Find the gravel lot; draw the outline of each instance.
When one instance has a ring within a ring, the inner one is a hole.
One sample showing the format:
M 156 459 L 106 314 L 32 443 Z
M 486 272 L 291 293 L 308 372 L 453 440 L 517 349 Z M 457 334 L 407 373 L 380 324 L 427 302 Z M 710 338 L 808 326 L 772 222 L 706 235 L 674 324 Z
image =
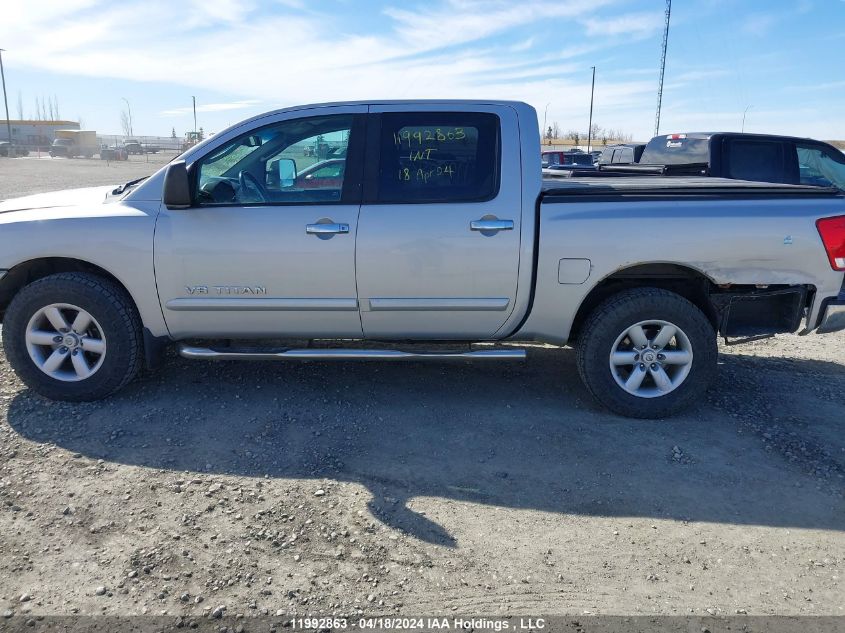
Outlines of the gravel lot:
M 54 404 L 28 392 L 0 354 L 0 614 L 267 614 L 284 613 L 645 614 L 844 614 L 845 520 L 845 334 L 805 337 L 789 336 L 721 350 L 719 383 L 697 409 L 672 420 L 647 422 L 617 418 L 597 408 L 579 382 L 571 350 L 534 347 L 526 365 L 476 366 L 454 365 L 208 364 L 171 357 L 160 372 L 145 375 L 109 401 L 91 404 Z M 128 180 L 156 168 L 137 157 L 129 163 L 0 158 L 0 198 L 74 185 L 87 186 Z
M 174 154 L 171 152 L 148 155 L 131 155 L 128 161 L 102 161 L 97 158 L 91 159 L 77 158 L 73 159 L 53 158 L 43 154 L 40 158 L 33 154 L 29 157 L 13 159 L 0 157 L 0 200 L 69 188 L 116 184 L 149 175 L 174 158 Z

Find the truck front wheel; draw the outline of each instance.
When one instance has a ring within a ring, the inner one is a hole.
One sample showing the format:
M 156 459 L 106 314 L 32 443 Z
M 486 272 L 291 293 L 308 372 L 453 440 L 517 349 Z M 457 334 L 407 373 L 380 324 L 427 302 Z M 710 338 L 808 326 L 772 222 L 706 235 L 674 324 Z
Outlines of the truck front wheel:
M 54 400 L 87 401 L 104 398 L 127 384 L 139 372 L 142 356 L 142 339 L 140 319 L 130 298 L 123 289 L 106 279 L 91 274 L 71 272 L 54 274 L 37 280 L 22 289 L 13 299 L 6 312 L 2 331 L 5 353 L 13 369 L 28 387 L 41 395 Z
M 576 360 L 580 375 L 591 394 L 605 407 L 620 415 L 639 418 L 659 418 L 671 415 L 692 404 L 703 396 L 715 376 L 717 360 L 717 349 L 715 331 L 704 313 L 688 300 L 672 292 L 655 288 L 637 288 L 614 295 L 598 306 L 587 319 L 576 344 Z

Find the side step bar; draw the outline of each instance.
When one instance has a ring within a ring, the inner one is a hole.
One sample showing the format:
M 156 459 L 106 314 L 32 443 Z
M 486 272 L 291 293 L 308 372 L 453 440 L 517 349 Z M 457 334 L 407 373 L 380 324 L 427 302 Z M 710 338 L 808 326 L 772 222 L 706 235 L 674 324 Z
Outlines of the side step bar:
M 519 361 L 526 359 L 526 351 L 522 349 L 496 349 L 459 352 L 409 352 L 396 350 L 344 349 L 286 349 L 276 350 L 246 349 L 206 348 L 190 346 L 182 344 L 179 348 L 179 355 L 184 358 L 206 360 L 320 360 L 397 361 L 446 361 L 450 360 Z

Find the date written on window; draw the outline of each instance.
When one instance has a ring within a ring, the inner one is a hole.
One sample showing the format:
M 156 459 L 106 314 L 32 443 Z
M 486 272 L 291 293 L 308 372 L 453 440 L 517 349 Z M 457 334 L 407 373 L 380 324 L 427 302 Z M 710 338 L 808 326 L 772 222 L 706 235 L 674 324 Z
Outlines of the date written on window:
M 451 179 L 454 174 L 454 169 L 452 165 L 448 164 L 428 169 L 419 168 L 415 169 L 409 168 L 400 168 L 398 173 L 400 182 L 416 182 L 426 184 L 438 177 L 445 177 Z

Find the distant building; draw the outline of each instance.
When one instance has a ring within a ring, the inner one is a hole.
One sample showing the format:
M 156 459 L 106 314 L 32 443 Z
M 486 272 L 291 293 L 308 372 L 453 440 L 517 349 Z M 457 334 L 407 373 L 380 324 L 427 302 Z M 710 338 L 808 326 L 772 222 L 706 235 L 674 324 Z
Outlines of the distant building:
M 55 130 L 71 129 L 76 130 L 80 129 L 79 123 L 74 121 L 16 120 L 10 120 L 12 140 L 15 145 L 22 146 L 33 149 L 40 147 L 46 148 L 50 146 L 55 137 Z M 9 141 L 6 120 L 0 120 L 0 141 Z

